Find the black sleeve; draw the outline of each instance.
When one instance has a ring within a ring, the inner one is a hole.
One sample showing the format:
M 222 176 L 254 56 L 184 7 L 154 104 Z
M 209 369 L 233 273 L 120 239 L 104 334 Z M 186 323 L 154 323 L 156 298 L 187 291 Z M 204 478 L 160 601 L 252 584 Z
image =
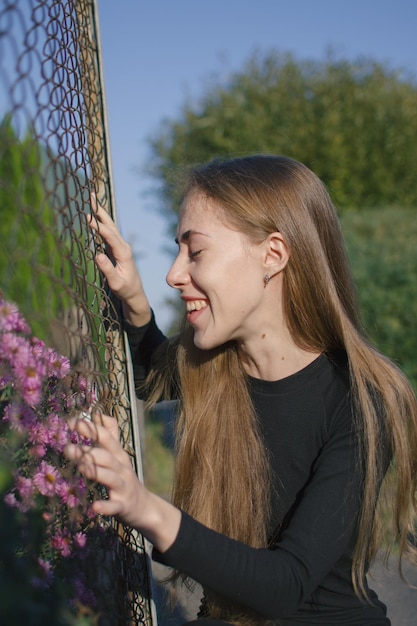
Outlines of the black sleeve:
M 123 325 L 127 335 L 131 354 L 134 376 L 135 387 L 138 391 L 143 384 L 149 371 L 152 357 L 158 347 L 166 341 L 166 337 L 159 328 L 156 323 L 153 311 L 150 322 L 142 327 L 136 327 L 124 320 Z
M 308 598 L 344 554 L 348 553 L 355 536 L 360 497 L 360 474 L 355 469 L 355 441 L 352 431 L 350 410 L 346 405 L 341 414 L 335 418 L 331 433 L 317 459 L 312 476 L 306 486 L 298 505 L 275 550 L 253 548 L 208 529 L 183 512 L 179 533 L 174 543 L 165 553 L 161 554 L 154 550 L 154 559 L 179 570 L 209 588 L 233 601 L 249 607 L 268 619 L 276 619 L 291 614 Z

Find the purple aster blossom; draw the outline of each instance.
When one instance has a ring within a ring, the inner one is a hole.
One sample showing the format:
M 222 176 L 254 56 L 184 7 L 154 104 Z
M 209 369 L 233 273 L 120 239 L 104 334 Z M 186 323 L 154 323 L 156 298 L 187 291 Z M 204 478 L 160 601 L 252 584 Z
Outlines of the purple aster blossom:
M 45 496 L 52 497 L 58 495 L 59 486 L 62 481 L 62 479 L 57 469 L 53 466 L 45 461 L 41 461 L 39 467 L 35 472 L 33 479 L 33 483 L 40 493 Z
M 69 429 L 67 424 L 58 414 L 54 413 L 48 417 L 45 429 L 47 433 L 47 444 L 58 452 L 62 452 L 68 442 L 69 434 Z
M 80 374 L 73 377 L 71 388 L 71 394 L 68 394 L 66 398 L 66 408 L 70 410 L 75 408 L 79 410 L 86 409 L 86 407 L 91 407 L 97 400 L 97 396 L 93 386 L 92 382 Z
M 13 332 L 29 334 L 30 332 L 30 328 L 26 321 L 20 313 L 16 305 L 8 302 L 0 297 L 0 331 L 7 332 Z
M 35 506 L 34 498 L 34 488 L 32 480 L 19 474 L 15 478 L 15 488 L 5 496 L 4 500 L 7 505 L 11 507 L 18 508 L 21 512 L 26 512 Z
M 31 479 L 19 474 L 18 473 L 15 480 L 16 488 L 21 498 L 26 501 L 32 500 L 35 491 L 33 483 Z
M 92 508 L 92 506 L 90 505 L 85 509 L 84 513 L 86 517 L 88 520 L 92 520 L 96 518 L 96 514 Z
M 71 366 L 69 359 L 63 356 L 58 354 L 54 349 L 48 348 L 45 352 L 44 356 L 47 368 L 47 375 L 53 377 L 60 379 L 62 379 L 69 374 Z
M 75 508 L 83 504 L 86 497 L 87 489 L 85 481 L 82 476 L 73 476 L 70 482 L 64 479 L 60 483 L 57 492 L 62 501 L 70 508 Z
M 37 363 L 32 357 L 24 364 L 20 363 L 15 365 L 14 369 L 16 374 L 16 382 L 23 398 L 30 406 L 35 406 L 39 404 L 42 398 L 44 369 L 43 364 Z
M 75 533 L 74 538 L 74 545 L 78 548 L 82 549 L 86 547 L 87 543 L 87 535 L 83 532 L 80 531 Z
M 46 344 L 40 339 L 36 337 L 32 337 L 31 340 L 32 353 L 36 358 L 38 360 L 44 360 L 44 356 L 47 349 Z
M 42 396 L 42 381 L 36 377 L 36 375 L 32 377 L 32 374 L 29 374 L 28 378 L 23 382 L 21 390 L 22 396 L 27 403 L 31 406 L 36 406 L 41 402 Z
M 38 576 L 33 577 L 31 581 L 32 586 L 39 589 L 45 589 L 49 588 L 54 578 L 53 568 L 51 563 L 40 558 L 38 558 Z
M 77 604 L 80 603 L 91 608 L 95 608 L 97 605 L 97 599 L 93 591 L 89 588 L 87 586 L 80 573 L 80 576 L 74 579 L 73 584 L 76 597 L 73 601 Z
M 18 366 L 22 366 L 27 363 L 30 358 L 33 358 L 31 344 L 26 338 L 10 332 L 4 332 L 0 334 L 0 358 L 7 360 L 13 367 Z
M 75 549 L 78 558 L 84 559 L 88 553 L 88 538 L 81 530 L 95 515 L 88 503 L 88 488 L 85 479 L 77 473 L 68 471 L 67 464 L 60 456 L 68 440 L 75 443 L 92 444 L 70 429 L 61 415 L 67 413 L 69 409 L 85 410 L 96 402 L 97 398 L 93 383 L 80 373 L 71 374 L 71 367 L 68 359 L 47 346 L 43 341 L 33 337 L 29 338 L 30 329 L 15 305 L 7 303 L 0 296 L 0 391 L 6 390 L 3 398 L 13 398 L 3 409 L 3 419 L 10 429 L 18 432 L 24 436 L 21 455 L 19 451 L 14 488 L 4 496 L 4 502 L 24 513 L 40 505 L 38 493 L 50 499 L 43 505 L 42 516 L 45 522 L 47 550 L 55 555 L 51 562 L 39 560 L 40 573 L 34 577 L 33 584 L 41 588 L 48 586 L 53 575 L 54 564 L 60 557 L 70 557 Z M 89 604 L 95 604 L 95 598 L 80 579 L 78 591 Z M 65 468 L 65 478 L 59 471 Z
M 28 430 L 28 438 L 29 442 L 35 445 L 40 445 L 46 447 L 49 443 L 49 436 L 48 429 L 46 424 L 42 422 L 37 421 L 31 425 L 31 426 Z
M 33 446 L 29 449 L 29 453 L 33 458 L 37 458 L 40 459 L 45 457 L 47 453 L 47 449 L 44 445 L 38 444 Z
M 72 539 L 71 535 L 67 530 L 63 529 L 58 529 L 55 534 L 51 538 L 51 547 L 61 554 L 63 557 L 67 557 L 71 555 L 72 547 Z
M 12 401 L 4 408 L 3 421 L 9 422 L 11 429 L 21 433 L 25 433 L 35 427 L 37 421 L 37 417 L 32 408 L 18 401 Z
M 5 494 L 3 500 L 8 507 L 13 508 L 20 508 L 20 502 L 17 501 L 16 494 L 14 491 Z
M 49 379 L 45 387 L 44 392 L 45 405 L 48 411 L 52 413 L 60 413 L 66 410 L 65 405 L 66 391 L 56 384 L 56 379 L 54 380 Z

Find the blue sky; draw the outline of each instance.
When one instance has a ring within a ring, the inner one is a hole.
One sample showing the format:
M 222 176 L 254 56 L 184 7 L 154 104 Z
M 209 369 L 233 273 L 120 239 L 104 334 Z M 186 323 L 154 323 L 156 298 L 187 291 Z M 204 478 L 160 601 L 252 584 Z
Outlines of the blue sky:
M 366 56 L 388 63 L 393 67 L 403 67 L 417 75 L 417 1 L 411 0 L 221 0 L 97 0 L 100 28 L 118 223 L 124 236 L 133 245 L 147 293 L 163 329 L 168 328 L 169 314 L 163 300 L 174 295 L 164 280 L 172 258 L 163 250 L 170 242 L 165 231 L 165 224 L 158 212 L 158 199 L 148 192 L 154 183 L 142 172 L 149 156 L 148 138 L 157 132 L 163 118 L 176 118 L 187 96 L 197 100 L 212 75 L 227 76 L 229 72 L 239 69 L 254 50 L 290 52 L 300 59 L 322 60 L 330 46 L 338 56 L 350 59 Z

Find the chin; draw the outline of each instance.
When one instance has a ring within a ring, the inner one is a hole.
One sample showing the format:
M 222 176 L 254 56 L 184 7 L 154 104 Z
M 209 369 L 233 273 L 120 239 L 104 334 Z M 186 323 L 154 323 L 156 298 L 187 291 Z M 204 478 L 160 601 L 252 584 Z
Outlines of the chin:
M 228 342 L 228 339 L 222 339 L 224 340 L 219 339 L 202 336 L 196 331 L 194 331 L 194 335 L 193 340 L 194 344 L 198 349 L 203 350 L 211 350 L 219 347 L 224 344 Z
M 194 344 L 198 349 L 203 350 L 210 350 L 218 346 L 219 345 L 212 342 L 201 340 L 199 340 L 194 337 Z

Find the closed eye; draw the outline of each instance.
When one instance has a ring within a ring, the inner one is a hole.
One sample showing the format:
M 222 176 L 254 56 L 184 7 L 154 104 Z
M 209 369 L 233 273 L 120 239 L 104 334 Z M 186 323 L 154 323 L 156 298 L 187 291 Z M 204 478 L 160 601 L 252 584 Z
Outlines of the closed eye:
M 189 258 L 192 259 L 196 258 L 202 251 L 203 250 L 199 250 L 192 252 L 191 250 L 189 253 Z

